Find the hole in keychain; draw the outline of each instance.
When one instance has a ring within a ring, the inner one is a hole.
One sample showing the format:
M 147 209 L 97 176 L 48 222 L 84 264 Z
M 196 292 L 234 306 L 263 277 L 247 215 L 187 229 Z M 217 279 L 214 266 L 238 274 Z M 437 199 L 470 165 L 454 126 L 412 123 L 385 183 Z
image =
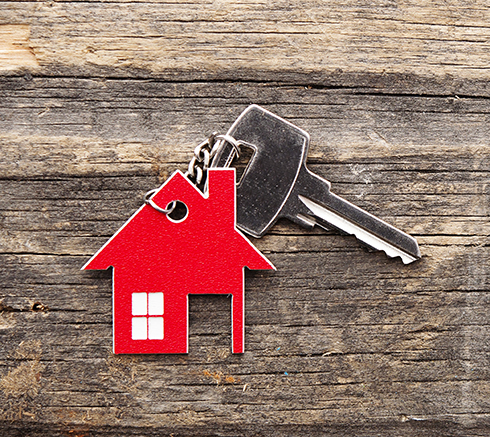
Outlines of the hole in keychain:
M 184 202 L 177 200 L 168 203 L 167 207 L 166 205 L 166 209 L 172 208 L 170 212 L 166 214 L 168 219 L 172 222 L 177 223 L 183 222 L 187 218 L 188 214 L 188 207 Z

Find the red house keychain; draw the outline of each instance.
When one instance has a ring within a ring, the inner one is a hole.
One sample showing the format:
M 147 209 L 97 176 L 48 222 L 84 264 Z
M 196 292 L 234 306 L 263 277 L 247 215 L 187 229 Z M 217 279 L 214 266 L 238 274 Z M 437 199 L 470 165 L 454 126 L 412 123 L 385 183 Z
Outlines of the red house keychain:
M 132 353 L 188 353 L 188 294 L 228 294 L 232 296 L 232 353 L 244 353 L 244 267 L 251 269 L 275 269 L 272 265 L 236 227 L 235 169 L 210 169 L 208 173 L 208 192 L 204 195 L 178 170 L 152 195 L 148 204 L 141 207 L 88 262 L 82 269 L 106 269 L 113 266 L 113 306 L 114 350 L 115 354 Z M 188 211 L 181 219 L 173 219 L 167 212 L 173 201 L 181 201 Z

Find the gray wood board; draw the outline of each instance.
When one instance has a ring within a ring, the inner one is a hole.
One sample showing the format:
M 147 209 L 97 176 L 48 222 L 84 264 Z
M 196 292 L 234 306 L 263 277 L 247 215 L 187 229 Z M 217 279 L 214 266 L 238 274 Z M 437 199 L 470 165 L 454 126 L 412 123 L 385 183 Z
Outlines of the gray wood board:
M 294 83 L 229 81 L 188 81 L 38 77 L 6 76 L 0 80 L 0 261 L 0 414 L 5 435 L 145 435 L 280 435 L 488 436 L 490 403 L 489 364 L 489 198 L 488 99 L 481 93 L 466 97 L 381 90 L 378 85 L 354 87 L 310 87 Z M 307 231 L 285 221 L 278 223 L 268 235 L 253 243 L 277 266 L 277 272 L 248 272 L 246 278 L 246 353 L 240 356 L 230 354 L 230 300 L 226 297 L 191 297 L 189 355 L 114 356 L 111 352 L 111 272 L 81 272 L 80 267 L 141 205 L 144 192 L 161 184 L 176 168 L 184 171 L 196 144 L 214 130 L 223 132 L 249 103 L 259 103 L 307 130 L 311 134 L 310 168 L 332 182 L 333 191 L 417 237 L 424 258 L 408 266 L 381 253 L 369 253 L 354 238 L 320 230 Z

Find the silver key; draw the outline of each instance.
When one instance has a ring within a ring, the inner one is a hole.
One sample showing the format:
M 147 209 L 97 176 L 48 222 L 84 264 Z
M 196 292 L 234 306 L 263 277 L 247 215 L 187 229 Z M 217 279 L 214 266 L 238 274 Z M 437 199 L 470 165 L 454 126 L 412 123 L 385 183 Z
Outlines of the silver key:
M 307 228 L 317 225 L 327 228 L 334 228 L 348 234 L 353 234 L 366 245 L 377 250 L 382 250 L 390 257 L 400 257 L 406 265 L 421 257 L 417 241 L 412 237 L 349 202 L 330 192 L 330 183 L 307 169 L 306 162 L 309 143 L 308 133 L 270 112 L 256 105 L 252 105 L 243 112 L 231 127 L 227 134 L 238 142 L 233 145 L 225 141 L 214 157 L 211 167 L 226 167 L 232 165 L 237 144 L 253 148 L 253 154 L 237 187 L 237 225 L 243 231 L 258 238 L 264 235 L 279 218 L 285 217 Z

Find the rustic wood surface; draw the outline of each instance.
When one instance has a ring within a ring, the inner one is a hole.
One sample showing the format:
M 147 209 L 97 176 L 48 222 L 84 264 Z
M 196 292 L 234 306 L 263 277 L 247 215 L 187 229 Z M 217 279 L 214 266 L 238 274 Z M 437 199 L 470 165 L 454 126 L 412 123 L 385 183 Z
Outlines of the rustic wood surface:
M 0 429 L 2 436 L 269 436 L 490 436 L 489 213 L 490 173 L 490 10 L 486 1 L 424 1 L 239 1 L 176 2 L 152 1 L 11 1 L 0 2 Z M 258 103 L 311 133 L 310 168 L 331 181 L 333 191 L 417 237 L 423 258 L 407 266 L 380 253 L 368 253 L 354 238 L 318 230 L 306 231 L 289 222 L 279 222 L 266 237 L 253 242 L 277 266 L 277 272 L 248 272 L 246 283 L 246 353 L 230 354 L 230 300 L 226 297 L 191 297 L 189 355 L 114 356 L 111 352 L 111 272 L 80 272 L 80 268 L 141 204 L 144 192 L 159 185 L 175 169 L 184 170 L 196 144 L 214 130 L 224 132 L 249 103 Z

